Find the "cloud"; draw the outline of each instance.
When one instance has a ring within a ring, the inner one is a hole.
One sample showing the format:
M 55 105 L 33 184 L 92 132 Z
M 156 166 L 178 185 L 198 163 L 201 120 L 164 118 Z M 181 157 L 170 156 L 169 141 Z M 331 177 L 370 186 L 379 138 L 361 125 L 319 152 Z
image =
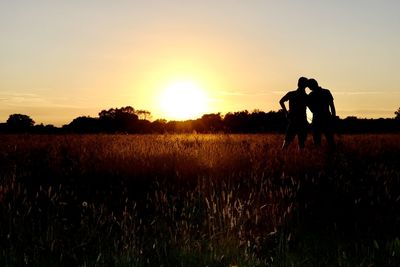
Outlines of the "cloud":
M 337 109 L 337 114 L 342 118 L 344 118 L 348 116 L 355 116 L 359 118 L 393 118 L 394 116 L 394 110 L 384 109 L 339 109 L 338 111 Z
M 93 108 L 93 104 L 88 105 L 88 99 L 84 97 L 70 97 L 50 96 L 46 96 L 42 94 L 29 93 L 7 92 L 0 92 L 0 101 L 2 102 L 2 106 L 15 107 L 23 107 L 25 108 L 30 107 L 30 108 L 34 107 L 58 108 L 77 109 L 81 109 L 83 106 Z
M 276 90 L 274 90 L 270 92 L 273 94 L 275 94 L 284 95 L 288 92 L 290 91 Z
M 377 91 L 332 91 L 333 94 L 340 95 L 374 95 L 383 94 L 387 94 L 387 92 Z
M 255 96 L 270 95 L 271 93 L 272 92 L 262 91 L 258 91 L 253 92 L 245 91 L 224 91 L 220 90 L 216 92 L 220 95 L 229 96 Z
M 386 113 L 384 112 L 394 113 L 394 110 L 388 109 L 340 109 L 341 112 L 349 113 L 353 112 L 354 113 Z
M 3 92 L 1 93 L 0 94 L 0 100 L 9 102 L 9 104 L 15 103 L 16 104 L 25 103 L 29 102 L 30 103 L 34 102 L 38 103 L 43 103 L 44 101 L 44 99 L 38 95 L 37 94 L 27 93 L 4 92 Z

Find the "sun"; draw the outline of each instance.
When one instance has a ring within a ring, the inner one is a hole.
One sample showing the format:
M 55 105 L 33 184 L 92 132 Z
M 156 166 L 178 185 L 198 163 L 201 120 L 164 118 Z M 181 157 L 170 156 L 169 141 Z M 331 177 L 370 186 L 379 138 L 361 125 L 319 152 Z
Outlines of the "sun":
M 198 118 L 206 112 L 207 108 L 207 100 L 205 90 L 200 87 L 197 83 L 190 81 L 181 81 L 177 82 L 174 82 L 170 84 L 164 89 L 160 95 L 160 106 L 164 116 L 170 119 L 178 120 L 193 119 Z

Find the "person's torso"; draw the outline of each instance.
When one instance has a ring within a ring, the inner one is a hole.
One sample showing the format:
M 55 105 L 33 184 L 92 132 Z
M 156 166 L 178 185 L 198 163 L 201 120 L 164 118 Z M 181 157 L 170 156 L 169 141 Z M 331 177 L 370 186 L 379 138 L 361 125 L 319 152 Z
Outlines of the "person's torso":
M 324 117 L 329 116 L 331 115 L 330 108 L 330 104 L 332 100 L 332 96 L 329 90 L 320 88 L 318 91 L 313 91 L 309 94 L 308 99 L 308 104 L 310 108 L 313 113 L 313 117 Z
M 289 115 L 290 113 L 291 118 L 302 119 L 306 119 L 307 98 L 307 93 L 303 92 L 297 90 L 295 91 L 290 92 L 289 99 Z

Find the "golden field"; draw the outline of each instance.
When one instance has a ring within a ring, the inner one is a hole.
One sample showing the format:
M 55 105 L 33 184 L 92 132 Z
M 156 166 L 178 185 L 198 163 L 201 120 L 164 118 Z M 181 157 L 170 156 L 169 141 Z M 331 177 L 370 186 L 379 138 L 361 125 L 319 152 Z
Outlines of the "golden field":
M 400 261 L 400 135 L 338 135 L 336 151 L 329 151 L 324 147 L 314 148 L 309 139 L 305 151 L 298 151 L 295 143 L 286 152 L 280 149 L 284 136 L 268 134 L 260 135 L 193 134 L 182 135 L 2 135 L 0 142 L 0 266 L 280 266 L 397 266 Z

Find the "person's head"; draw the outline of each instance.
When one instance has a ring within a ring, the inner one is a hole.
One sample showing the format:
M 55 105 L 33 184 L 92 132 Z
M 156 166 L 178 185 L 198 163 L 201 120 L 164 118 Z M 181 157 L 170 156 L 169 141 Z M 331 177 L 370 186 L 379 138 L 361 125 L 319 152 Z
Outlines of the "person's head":
M 308 86 L 308 79 L 305 77 L 300 77 L 298 81 L 298 87 L 304 89 Z
M 311 90 L 315 90 L 319 88 L 318 82 L 314 79 L 309 79 L 308 82 L 308 86 L 310 89 Z

